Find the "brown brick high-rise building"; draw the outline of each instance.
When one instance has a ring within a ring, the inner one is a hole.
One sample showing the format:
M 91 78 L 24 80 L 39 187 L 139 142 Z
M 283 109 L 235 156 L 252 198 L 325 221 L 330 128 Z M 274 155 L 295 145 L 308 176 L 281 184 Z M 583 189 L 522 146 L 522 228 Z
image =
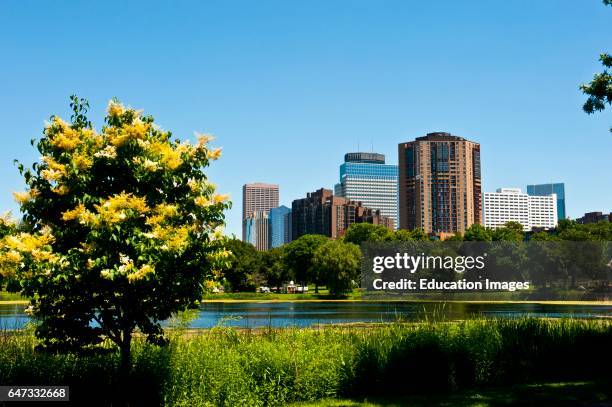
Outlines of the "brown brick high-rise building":
M 347 228 L 352 224 L 365 222 L 382 225 L 392 230 L 394 226 L 393 218 L 381 215 L 380 211 L 362 206 L 360 202 L 351 201 L 345 198 L 334 196 L 331 190 L 321 188 L 314 192 L 308 193 L 306 198 L 298 199 L 293 201 L 291 214 L 292 218 L 292 241 L 306 234 L 321 234 L 335 239 L 342 236 Z
M 479 144 L 444 132 L 435 132 L 418 138 L 414 141 L 398 144 L 399 162 L 399 206 L 400 228 L 405 229 L 421 228 L 427 233 L 439 234 L 463 232 L 474 223 L 482 223 L 481 169 Z

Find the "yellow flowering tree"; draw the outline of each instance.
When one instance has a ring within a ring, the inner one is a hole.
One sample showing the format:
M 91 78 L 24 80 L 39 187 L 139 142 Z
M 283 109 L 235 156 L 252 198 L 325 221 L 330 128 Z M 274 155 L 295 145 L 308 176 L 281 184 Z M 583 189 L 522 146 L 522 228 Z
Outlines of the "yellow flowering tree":
M 3 248 L 0 252 L 0 289 L 5 283 L 8 290 L 15 287 L 14 280 L 16 266 L 21 260 L 21 254 L 15 251 L 7 250 Z M 17 226 L 15 221 L 11 217 L 8 212 L 0 216 L 0 242 L 17 233 Z
M 122 368 L 129 369 L 131 337 L 137 328 L 150 342 L 162 344 L 165 340 L 160 322 L 170 317 L 172 313 L 196 305 L 201 297 L 205 282 L 215 279 L 228 260 L 221 231 L 224 221 L 223 211 L 230 206 L 226 196 L 217 194 L 202 170 L 220 156 L 220 150 L 209 147 L 210 137 L 201 134 L 196 145 L 177 140 L 154 124 L 153 118 L 113 100 L 109 103 L 104 125 L 98 133 L 86 117 L 88 106 L 86 101 L 73 96 L 71 105 L 73 112 L 70 123 L 53 116 L 40 139 L 35 144 L 42 157 L 31 169 L 18 165 L 28 187 L 27 191 L 14 194 L 21 207 L 25 231 L 1 234 L 1 261 L 20 283 L 23 294 L 32 298 L 31 310 L 38 321 L 36 332 L 43 347 L 59 350 L 78 350 L 98 344 L 106 339 L 113 341 L 121 351 Z

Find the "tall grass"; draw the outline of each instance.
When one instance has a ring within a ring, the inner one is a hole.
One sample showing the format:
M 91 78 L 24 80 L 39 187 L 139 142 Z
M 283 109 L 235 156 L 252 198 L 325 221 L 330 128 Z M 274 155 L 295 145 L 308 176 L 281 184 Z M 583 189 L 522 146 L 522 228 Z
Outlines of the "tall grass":
M 460 322 L 411 324 L 392 324 L 373 328 L 275 329 L 253 332 L 221 327 L 193 335 L 175 335 L 167 348 L 156 348 L 136 339 L 134 346 L 134 370 L 129 385 L 133 390 L 131 405 L 156 405 L 189 406 L 199 405 L 268 406 L 340 396 L 403 395 L 432 390 L 437 391 L 545 380 L 610 378 L 612 322 L 591 320 L 549 320 L 525 318 L 490 320 L 479 319 Z M 88 356 L 44 354 L 34 351 L 35 341 L 30 332 L 0 333 L 0 385 L 37 384 L 71 385 L 72 400 L 89 400 L 88 404 L 109 405 L 119 383 L 115 381 L 118 358 L 114 352 Z

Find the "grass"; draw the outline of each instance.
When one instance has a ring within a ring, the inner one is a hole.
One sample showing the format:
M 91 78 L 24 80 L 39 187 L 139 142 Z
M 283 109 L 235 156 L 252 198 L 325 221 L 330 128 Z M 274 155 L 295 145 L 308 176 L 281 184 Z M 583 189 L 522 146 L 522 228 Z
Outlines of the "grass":
M 115 351 L 91 355 L 56 355 L 34 351 L 36 341 L 29 331 L 0 333 L 0 385 L 70 385 L 75 405 L 87 399 L 89 405 L 109 405 L 118 388 L 129 388 L 130 405 L 206 406 L 274 406 L 300 402 L 304 405 L 420 405 L 431 405 L 432 397 L 447 405 L 462 405 L 459 400 L 473 401 L 480 398 L 490 405 L 506 405 L 504 400 L 528 400 L 527 389 L 553 395 L 573 386 L 577 399 L 592 399 L 582 385 L 563 385 L 557 390 L 550 384 L 529 388 L 523 385 L 531 383 L 573 383 L 580 381 L 591 383 L 610 378 L 612 331 L 612 322 L 604 320 L 551 320 L 525 318 L 489 320 L 483 319 L 446 323 L 392 324 L 366 329 L 342 327 L 318 329 L 270 329 L 254 332 L 219 327 L 191 336 L 180 335 L 180 330 L 173 330 L 171 344 L 164 348 L 153 347 L 139 339 L 134 342 L 134 371 L 127 381 L 119 382 L 117 375 L 118 357 Z M 508 390 L 516 395 L 508 399 Z
M 594 300 L 578 300 L 579 295 L 554 298 L 549 298 L 534 296 L 530 296 L 514 292 L 464 293 L 449 294 L 445 293 L 435 293 L 419 295 L 403 295 L 399 296 L 387 295 L 378 295 L 370 293 L 364 293 L 361 289 L 356 289 L 345 295 L 332 297 L 324 287 L 316 295 L 312 289 L 307 294 L 267 293 L 245 292 L 205 294 L 202 300 L 208 302 L 287 302 L 302 301 L 307 302 L 330 301 L 359 301 L 366 300 L 380 302 L 440 302 L 487 303 L 530 303 L 580 305 L 612 304 L 610 301 Z
M 0 290 L 0 303 L 16 303 L 27 302 L 28 300 L 27 298 L 23 297 L 18 293 L 11 293 L 4 290 Z
M 537 303 L 579 305 L 588 305 L 611 304 L 611 301 L 582 301 L 557 299 L 553 300 L 527 299 L 518 296 L 511 292 L 501 293 L 481 293 L 476 296 L 472 294 L 468 297 L 462 293 L 451 295 L 447 294 L 420 296 L 403 296 L 399 297 L 364 294 L 363 290 L 356 289 L 344 296 L 332 296 L 325 287 L 319 289 L 319 293 L 314 295 L 314 286 L 309 286 L 309 292 L 304 294 L 268 293 L 244 292 L 208 294 L 204 295 L 202 300 L 208 302 L 284 302 L 303 301 L 308 302 L 331 301 L 357 301 L 366 300 L 385 302 L 399 301 L 422 302 L 461 302 L 474 303 L 478 302 L 497 303 Z M 10 293 L 0 290 L 0 304 L 26 304 L 29 300 L 18 293 Z M 567 298 L 580 298 L 574 295 Z
M 395 407 L 405 406 L 418 407 L 441 406 L 465 407 L 472 406 L 486 407 L 503 406 L 543 406 L 558 407 L 582 405 L 606 406 L 612 404 L 612 381 L 590 381 L 588 382 L 564 382 L 531 384 L 458 391 L 453 393 L 420 395 L 401 397 L 356 399 L 325 399 L 312 402 L 301 402 L 290 404 L 291 407 Z
M 314 293 L 314 286 L 310 285 L 307 293 L 302 294 L 274 293 L 276 292 L 267 293 L 245 292 L 207 294 L 203 296 L 203 301 L 314 301 L 337 300 L 360 300 L 362 297 L 362 290 L 356 289 L 346 295 L 336 296 L 331 295 L 325 287 L 319 289 L 317 294 Z

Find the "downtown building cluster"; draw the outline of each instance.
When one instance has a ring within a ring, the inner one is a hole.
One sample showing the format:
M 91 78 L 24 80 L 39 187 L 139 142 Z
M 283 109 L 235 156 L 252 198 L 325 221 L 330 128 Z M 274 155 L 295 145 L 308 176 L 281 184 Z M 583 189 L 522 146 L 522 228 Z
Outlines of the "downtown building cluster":
M 354 201 L 344 197 L 334 196 L 332 191 L 324 188 L 308 193 L 306 198 L 298 199 L 293 201 L 291 214 L 292 222 L 292 241 L 306 234 L 321 234 L 334 239 L 342 236 L 348 227 L 355 223 L 370 223 L 384 226 L 392 230 L 394 226 L 393 218 L 382 215 L 381 211 L 363 206 L 361 202 Z
M 291 233 L 291 226 L 290 209 L 285 206 L 279 206 L 279 186 L 275 184 L 257 183 L 243 185 L 242 232 L 242 240 L 251 243 L 259 250 L 267 250 L 274 247 L 278 247 L 290 241 Z
M 347 153 L 339 169 L 339 181 L 332 190 L 324 188 L 307 193 L 305 197 L 293 200 L 291 207 L 279 206 L 279 186 L 272 184 L 246 184 L 243 188 L 243 240 L 251 243 L 261 250 L 280 246 L 307 234 L 321 234 L 335 239 L 343 236 L 348 227 L 355 223 L 368 223 L 385 226 L 390 229 L 421 229 L 432 237 L 442 239 L 458 233 L 464 233 L 473 223 L 492 228 L 500 227 L 511 221 L 520 223 L 526 231 L 551 229 L 557 226 L 558 220 L 566 218 L 564 183 L 528 185 L 526 194 L 517 188 L 500 188 L 495 192 L 482 192 L 482 178 L 480 144 L 445 132 L 435 132 L 408 142 L 398 143 L 398 165 L 386 164 L 384 155 L 376 153 Z

